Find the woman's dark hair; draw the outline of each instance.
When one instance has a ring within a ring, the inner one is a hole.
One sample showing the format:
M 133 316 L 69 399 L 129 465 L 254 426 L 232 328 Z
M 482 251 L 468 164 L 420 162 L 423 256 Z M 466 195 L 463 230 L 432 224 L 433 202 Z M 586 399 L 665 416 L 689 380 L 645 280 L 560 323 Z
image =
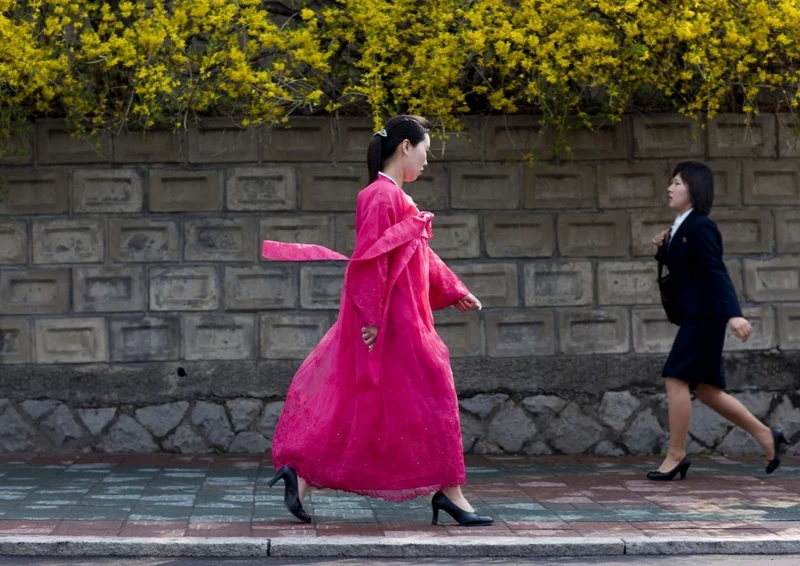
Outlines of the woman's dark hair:
M 425 134 L 430 131 L 432 126 L 428 120 L 422 117 L 414 115 L 400 115 L 392 118 L 387 121 L 383 130 L 373 135 L 367 151 L 367 161 L 369 172 L 369 183 L 375 181 L 386 162 L 394 153 L 397 148 L 407 138 L 414 147 L 424 140 Z
M 713 175 L 710 169 L 703 163 L 687 161 L 678 164 L 675 168 L 672 176 L 680 175 L 681 179 L 688 188 L 695 213 L 702 215 L 708 215 L 712 208 L 714 197 L 714 190 Z

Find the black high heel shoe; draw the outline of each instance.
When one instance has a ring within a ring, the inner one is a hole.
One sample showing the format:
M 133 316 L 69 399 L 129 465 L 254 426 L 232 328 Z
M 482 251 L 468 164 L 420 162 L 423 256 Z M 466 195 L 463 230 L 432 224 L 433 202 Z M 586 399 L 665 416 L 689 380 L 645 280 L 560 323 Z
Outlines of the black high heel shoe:
M 278 480 L 283 479 L 285 487 L 284 500 L 284 504 L 291 514 L 301 521 L 306 522 L 311 522 L 312 518 L 303 508 L 302 504 L 299 498 L 297 475 L 291 467 L 284 465 L 268 483 L 268 487 L 272 487 Z
M 780 429 L 772 428 L 771 429 L 774 445 L 774 451 L 775 453 L 773 459 L 768 464 L 765 469 L 766 473 L 770 474 L 776 470 L 780 466 L 782 457 L 788 443 L 783 433 Z
M 493 518 L 488 516 L 480 516 L 475 513 L 466 511 L 462 509 L 455 504 L 440 491 L 435 493 L 431 501 L 433 512 L 432 525 L 438 525 L 438 516 L 439 510 L 445 511 L 462 526 L 485 526 L 493 524 Z
M 681 480 L 685 479 L 686 475 L 691 463 L 688 457 L 684 457 L 678 465 L 670 471 L 666 472 L 652 471 L 647 474 L 647 479 L 655 481 L 670 481 L 679 473 Z

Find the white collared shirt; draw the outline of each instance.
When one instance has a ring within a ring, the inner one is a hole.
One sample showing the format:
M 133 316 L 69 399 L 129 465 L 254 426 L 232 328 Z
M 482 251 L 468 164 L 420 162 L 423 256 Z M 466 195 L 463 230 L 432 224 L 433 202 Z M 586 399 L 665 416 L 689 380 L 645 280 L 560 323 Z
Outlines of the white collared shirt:
M 674 222 L 671 229 L 670 236 L 670 240 L 678 230 L 680 226 L 686 218 L 690 215 L 694 208 L 690 208 L 690 209 L 678 216 Z
M 388 179 L 397 186 L 399 187 L 399 184 L 391 177 L 387 174 L 381 171 L 379 171 L 378 175 L 382 176 Z

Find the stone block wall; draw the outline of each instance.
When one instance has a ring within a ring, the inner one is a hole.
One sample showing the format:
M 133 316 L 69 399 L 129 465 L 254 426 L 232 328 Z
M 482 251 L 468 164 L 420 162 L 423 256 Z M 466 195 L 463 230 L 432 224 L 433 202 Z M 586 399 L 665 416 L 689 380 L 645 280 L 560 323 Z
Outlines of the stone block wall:
M 368 179 L 363 157 L 373 129 L 368 120 L 294 119 L 288 127 L 241 131 L 219 118 L 180 133 L 127 134 L 88 142 L 67 137 L 60 121 L 40 120 L 31 131 L 30 155 L 3 159 L 0 182 L 7 196 L 0 203 L 0 450 L 205 451 L 260 451 L 267 450 L 290 378 L 300 362 L 335 320 L 344 268 L 336 263 L 295 265 L 260 260 L 261 239 L 323 244 L 348 255 L 354 246 L 354 199 Z M 787 115 L 763 115 L 747 127 L 740 116 L 720 116 L 706 128 L 675 114 L 631 118 L 570 136 L 574 159 L 530 166 L 515 162 L 527 148 L 547 149 L 552 140 L 532 116 L 467 120 L 469 137 L 435 143 L 424 177 L 406 187 L 420 207 L 435 212 L 433 247 L 485 304 L 482 313 L 436 312 L 437 328 L 450 348 L 462 409 L 465 450 L 482 453 L 651 453 L 664 449 L 666 414 L 660 370 L 676 331 L 660 310 L 650 238 L 673 222 L 664 194 L 674 164 L 688 158 L 706 161 L 716 174 L 716 202 L 712 214 L 724 236 L 727 265 L 755 334 L 745 345 L 728 338 L 725 355 L 730 387 L 758 415 L 800 441 L 800 150 Z M 751 440 L 699 406 L 692 429 L 692 451 L 755 452 Z

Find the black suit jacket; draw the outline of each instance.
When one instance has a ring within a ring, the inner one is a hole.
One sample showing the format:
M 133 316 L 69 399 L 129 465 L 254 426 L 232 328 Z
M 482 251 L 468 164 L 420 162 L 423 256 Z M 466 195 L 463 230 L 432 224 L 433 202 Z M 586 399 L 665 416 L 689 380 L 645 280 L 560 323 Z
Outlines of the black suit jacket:
M 693 211 L 681 224 L 669 243 L 659 247 L 656 258 L 664 262 L 674 283 L 676 298 L 683 320 L 713 315 L 720 315 L 728 318 L 742 316 L 741 310 L 732 281 L 728 273 L 722 258 L 723 254 L 722 237 L 716 224 L 707 216 L 698 214 Z

